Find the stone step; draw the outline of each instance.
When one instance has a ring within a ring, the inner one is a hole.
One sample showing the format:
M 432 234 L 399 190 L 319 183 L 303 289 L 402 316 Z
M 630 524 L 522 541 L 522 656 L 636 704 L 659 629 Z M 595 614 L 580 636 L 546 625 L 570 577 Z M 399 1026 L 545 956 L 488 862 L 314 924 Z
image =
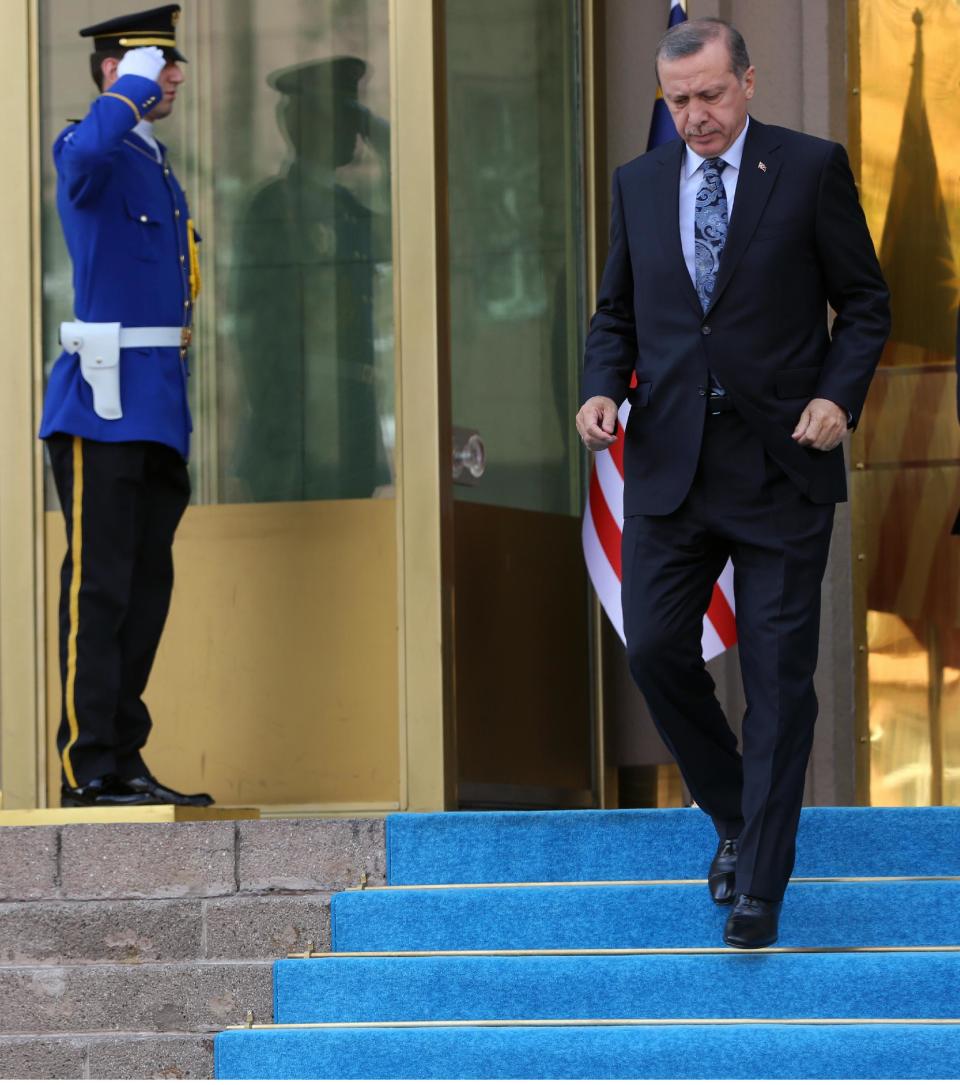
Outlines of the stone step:
M 0 966 L 0 1034 L 36 1034 L 97 1032 L 204 1033 L 243 1023 L 250 1009 L 259 1023 L 272 1021 L 271 965 L 265 962 L 235 961 L 210 963 L 115 965 Z
M 0 1079 L 62 1079 L 73 1080 L 94 1079 L 105 1080 L 128 1079 L 146 1080 L 161 1079 L 211 1079 L 213 1075 L 213 1036 L 200 1034 L 171 1033 L 93 1032 L 58 1035 L 0 1035 Z
M 385 883 L 384 819 L 314 819 L 158 824 L 103 824 L 48 827 L 0 827 L 0 901 L 76 899 L 82 900 L 220 897 L 234 893 L 338 891 L 359 884 L 365 876 L 371 885 Z
M 98 963 L 137 964 L 182 961 L 227 960 L 272 960 L 305 951 L 310 940 L 320 952 L 330 948 L 330 894 L 235 895 L 227 897 L 179 900 L 100 901 L 40 901 L 0 904 L 0 964 L 35 965 Z

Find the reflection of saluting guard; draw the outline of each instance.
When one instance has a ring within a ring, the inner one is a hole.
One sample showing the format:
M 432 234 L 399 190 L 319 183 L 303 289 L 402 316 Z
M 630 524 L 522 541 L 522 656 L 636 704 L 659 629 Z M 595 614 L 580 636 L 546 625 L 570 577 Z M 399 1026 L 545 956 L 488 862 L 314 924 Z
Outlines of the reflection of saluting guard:
M 210 795 L 183 795 L 157 783 L 140 756 L 152 723 L 142 698 L 169 607 L 173 578 L 171 542 L 191 492 L 186 465 L 191 425 L 187 394 L 187 360 L 193 304 L 199 285 L 195 235 L 183 193 L 153 132 L 153 121 L 169 115 L 183 77 L 174 33 L 180 5 L 171 4 L 85 28 L 79 34 L 95 39 L 91 70 L 101 92 L 82 121 L 70 125 L 54 143 L 58 208 L 74 270 L 76 321 L 61 325 L 63 352 L 55 363 L 47 387 L 40 436 L 46 440 L 67 527 L 68 549 L 61 576 L 60 639 L 63 710 L 57 743 L 62 762 L 63 805 L 211 804 Z
M 294 156 L 287 169 L 257 190 L 238 228 L 235 308 L 238 324 L 237 345 L 250 411 L 237 459 L 239 473 L 255 501 L 367 498 L 390 479 L 380 435 L 375 380 L 374 321 L 375 264 L 389 260 L 389 218 L 370 209 L 343 183 L 337 171 L 354 163 L 361 140 L 386 170 L 389 159 L 389 125 L 359 102 L 359 87 L 368 65 L 358 57 L 341 56 L 305 62 L 270 74 L 267 82 L 283 96 L 277 114 Z

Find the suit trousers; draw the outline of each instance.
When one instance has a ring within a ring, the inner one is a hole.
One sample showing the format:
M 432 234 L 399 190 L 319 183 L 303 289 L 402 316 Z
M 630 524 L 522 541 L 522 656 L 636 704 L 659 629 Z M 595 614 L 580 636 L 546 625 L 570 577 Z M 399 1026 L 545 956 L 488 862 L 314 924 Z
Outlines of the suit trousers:
M 107 443 L 57 433 L 46 440 L 66 524 L 68 547 L 61 573 L 60 618 L 60 660 L 63 696 L 61 721 L 57 738 L 65 786 L 75 787 L 112 772 L 127 780 L 147 771 L 141 753 L 151 728 L 150 714 L 142 699 L 168 612 L 173 585 L 172 545 L 175 531 L 189 501 L 190 483 L 186 464 L 178 452 L 163 444 L 146 441 Z
M 712 818 L 721 838 L 739 838 L 736 891 L 772 901 L 782 900 L 794 863 L 796 834 L 817 709 L 813 679 L 818 651 L 821 583 L 828 555 L 835 506 L 811 503 L 766 453 L 759 438 L 734 411 L 707 417 L 696 477 L 682 506 L 667 516 L 628 516 L 623 531 L 623 611 L 630 670 L 648 704 L 656 726 L 679 767 L 694 800 Z M 701 650 L 702 622 L 716 580 L 729 558 L 733 561 L 739 656 L 747 708 L 742 723 L 742 751 L 718 701 Z

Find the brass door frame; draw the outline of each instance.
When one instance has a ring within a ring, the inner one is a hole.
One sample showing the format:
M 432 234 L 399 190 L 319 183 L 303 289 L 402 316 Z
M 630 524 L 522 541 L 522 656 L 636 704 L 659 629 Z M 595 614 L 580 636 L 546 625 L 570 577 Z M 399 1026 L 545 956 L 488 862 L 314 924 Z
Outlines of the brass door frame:
M 0 405 L 0 806 L 11 807 L 44 805 L 45 797 L 43 763 L 45 703 L 42 668 L 43 622 L 43 494 L 42 448 L 36 439 L 42 386 L 40 314 L 39 119 L 37 0 L 10 0 L 4 10 L 9 51 L 6 94 L 0 129 L 6 158 L 0 190 L 0 226 L 5 240 L 7 258 L 0 266 L 0 306 L 7 359 Z
M 391 0 L 393 141 L 392 145 L 397 363 L 398 560 L 401 777 L 401 807 L 410 810 L 439 810 L 453 805 L 455 783 L 452 696 L 452 452 L 450 419 L 449 308 L 447 295 L 446 114 L 443 0 Z
M 870 805 L 869 664 L 867 641 L 866 551 L 866 520 L 859 501 L 856 486 L 851 484 L 851 535 L 852 599 L 854 639 L 854 737 L 855 798 L 858 805 Z M 859 0 L 847 0 L 846 12 L 847 28 L 847 146 L 852 170 L 859 186 L 861 170 L 861 103 L 860 96 Z M 851 469 L 854 474 L 864 469 L 864 434 L 856 429 L 851 436 L 850 451 Z

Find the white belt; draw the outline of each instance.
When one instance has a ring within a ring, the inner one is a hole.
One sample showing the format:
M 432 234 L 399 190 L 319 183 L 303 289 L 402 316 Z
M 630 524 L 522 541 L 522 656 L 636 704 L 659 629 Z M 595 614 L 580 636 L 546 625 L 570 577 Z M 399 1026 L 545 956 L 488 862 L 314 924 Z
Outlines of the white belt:
M 190 328 L 174 327 L 122 327 L 120 323 L 89 323 L 75 321 L 61 323 L 60 340 L 65 350 L 73 354 L 79 354 L 81 375 L 91 388 L 93 410 L 101 419 L 117 420 L 123 417 L 120 383 L 120 351 L 124 348 L 179 348 L 183 354 L 190 345 L 191 333 Z
M 183 341 L 185 329 L 178 327 L 123 327 L 120 330 L 119 348 L 181 347 Z

